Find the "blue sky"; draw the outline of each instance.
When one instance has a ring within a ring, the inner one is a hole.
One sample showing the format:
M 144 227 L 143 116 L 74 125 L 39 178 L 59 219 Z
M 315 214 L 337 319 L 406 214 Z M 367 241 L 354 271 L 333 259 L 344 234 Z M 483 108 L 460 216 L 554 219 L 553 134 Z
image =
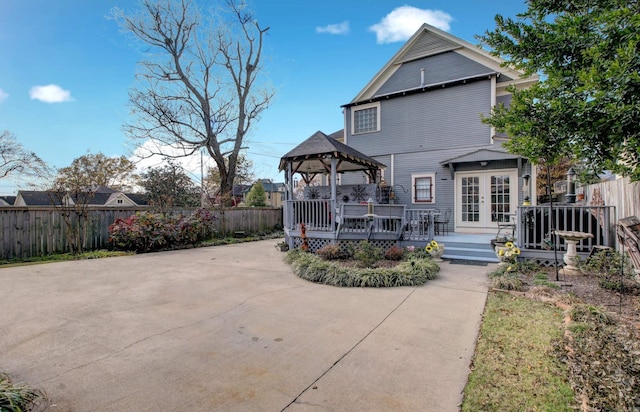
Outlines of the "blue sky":
M 284 180 L 277 170 L 278 159 L 285 153 L 318 130 L 331 133 L 342 128 L 343 119 L 340 106 L 350 101 L 418 28 L 425 21 L 472 43 L 477 43 L 474 36 L 494 27 L 494 15 L 512 16 L 526 9 L 525 0 L 399 0 L 327 0 L 312 2 L 296 0 L 249 0 L 249 4 L 261 25 L 270 27 L 265 46 L 264 73 L 277 92 L 273 103 L 254 127 L 247 141 L 249 157 L 253 160 L 256 177 Z M 0 0 L 0 130 L 8 130 L 16 135 L 19 142 L 55 167 L 64 167 L 83 154 L 101 152 L 109 156 L 132 155 L 135 145 L 124 134 L 122 125 L 129 120 L 128 89 L 133 86 L 137 63 L 142 57 L 142 48 L 122 33 L 116 21 L 107 18 L 114 7 L 131 8 L 132 0 Z M 17 185 L 10 178 L 0 181 L 0 194 L 16 193 Z M 199 182 L 199 159 L 187 164 L 193 171 L 193 179 Z M 217 2 L 198 0 L 206 7 Z

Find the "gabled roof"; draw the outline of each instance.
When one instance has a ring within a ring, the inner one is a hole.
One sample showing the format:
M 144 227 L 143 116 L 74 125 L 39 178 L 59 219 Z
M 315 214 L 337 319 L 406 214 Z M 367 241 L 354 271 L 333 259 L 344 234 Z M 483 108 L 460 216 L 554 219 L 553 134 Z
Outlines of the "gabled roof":
M 147 206 L 149 203 L 148 195 L 143 193 L 122 193 L 137 205 L 140 206 Z
M 61 205 L 62 198 L 63 200 L 66 194 L 62 193 L 59 193 L 47 191 L 26 191 L 20 190 L 18 193 L 17 198 L 21 198 L 25 205 L 30 206 L 46 206 Z
M 0 196 L 0 201 L 1 205 L 6 206 L 13 206 L 16 198 L 16 196 Z
M 344 106 L 349 106 L 368 101 L 373 98 L 375 93 L 403 63 L 435 55 L 452 51 L 460 54 L 487 67 L 487 75 L 500 73 L 517 83 L 530 83 L 539 80 L 535 75 L 525 79 L 519 79 L 524 73 L 508 67 L 502 67 L 504 60 L 479 47 L 425 23 L 420 28 L 381 69 L 355 97 L 352 101 Z M 470 79 L 454 79 L 462 81 Z
M 386 167 L 385 165 L 370 157 L 328 136 L 320 131 L 318 131 L 311 136 L 281 158 L 279 166 L 280 171 L 284 170 L 287 163 L 290 162 L 294 163 L 294 172 L 298 171 L 308 173 L 324 173 L 330 171 L 330 163 L 329 159 L 333 157 L 339 159 L 338 172 L 377 169 Z
M 258 179 L 255 183 L 260 182 L 264 188 L 265 192 L 284 192 L 286 187 L 284 183 L 274 183 L 272 180 L 268 179 Z M 250 185 L 244 192 L 248 192 L 254 186 Z

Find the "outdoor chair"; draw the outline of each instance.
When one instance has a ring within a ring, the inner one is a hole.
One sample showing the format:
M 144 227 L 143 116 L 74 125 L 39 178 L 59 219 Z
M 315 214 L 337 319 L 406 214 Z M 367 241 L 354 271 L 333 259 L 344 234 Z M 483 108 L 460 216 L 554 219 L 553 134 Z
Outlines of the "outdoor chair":
M 444 213 L 436 216 L 434 220 L 434 224 L 435 234 L 438 235 L 442 232 L 443 234 L 447 234 L 449 231 L 449 223 L 451 215 L 451 208 L 447 208 Z

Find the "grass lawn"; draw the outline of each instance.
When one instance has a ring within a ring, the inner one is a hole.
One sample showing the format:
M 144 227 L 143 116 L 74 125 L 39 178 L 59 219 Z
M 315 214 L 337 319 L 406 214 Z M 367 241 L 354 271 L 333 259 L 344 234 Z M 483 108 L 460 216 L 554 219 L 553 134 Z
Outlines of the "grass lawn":
M 562 310 L 553 305 L 503 293 L 493 292 L 489 294 L 472 369 L 464 394 L 463 411 L 573 411 L 574 394 L 568 381 L 568 373 L 566 365 L 559 360 L 560 352 L 555 350 L 562 341 L 562 336 L 564 331 Z

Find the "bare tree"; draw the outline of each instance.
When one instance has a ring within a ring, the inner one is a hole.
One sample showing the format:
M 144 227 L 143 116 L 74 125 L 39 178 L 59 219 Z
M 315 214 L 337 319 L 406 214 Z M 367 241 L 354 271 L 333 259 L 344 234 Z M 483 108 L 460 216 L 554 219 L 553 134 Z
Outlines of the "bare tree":
M 191 155 L 204 147 L 216 163 L 220 176 L 221 193 L 230 193 L 236 176 L 239 155 L 244 139 L 253 123 L 269 105 L 275 92 L 258 84 L 264 37 L 269 28 L 262 28 L 248 11 L 242 0 L 225 0 L 227 20 L 219 18 L 217 24 L 212 17 L 204 20 L 194 0 L 142 0 L 142 10 L 138 14 L 128 15 L 118 8 L 112 13 L 121 26 L 150 47 L 148 59 L 140 63 L 141 71 L 137 77 L 141 84 L 130 92 L 130 101 L 137 121 L 125 126 L 128 135 L 136 139 L 153 140 L 156 144 L 150 155 L 157 154 L 173 157 Z
M 26 150 L 17 140 L 14 134 L 5 130 L 0 133 L 0 178 L 5 178 L 9 176 L 22 177 L 20 178 L 29 177 L 41 179 L 49 175 L 49 169 L 45 162 L 33 152 Z

